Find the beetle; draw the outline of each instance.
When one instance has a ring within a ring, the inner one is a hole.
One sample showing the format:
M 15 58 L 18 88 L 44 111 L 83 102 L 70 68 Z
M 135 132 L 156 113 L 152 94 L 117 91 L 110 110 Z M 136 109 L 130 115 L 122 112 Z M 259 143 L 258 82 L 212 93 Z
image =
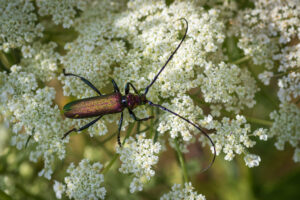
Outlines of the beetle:
M 74 128 L 65 133 L 62 138 L 63 139 L 72 132 L 77 132 L 86 129 L 96 123 L 103 116 L 109 114 L 121 113 L 121 115 L 119 123 L 117 140 L 120 147 L 121 147 L 120 137 L 120 133 L 122 125 L 123 119 L 123 112 L 126 107 L 131 117 L 136 121 L 145 121 L 154 117 L 152 116 L 147 117 L 141 119 L 136 116 L 132 110 L 138 106 L 141 105 L 147 104 L 151 106 L 157 107 L 174 115 L 182 119 L 196 128 L 203 134 L 208 138 L 213 147 L 214 151 L 214 156 L 210 164 L 204 171 L 210 167 L 213 163 L 216 156 L 216 152 L 214 143 L 207 133 L 198 125 L 176 113 L 161 105 L 153 103 L 146 98 L 148 92 L 150 87 L 154 84 L 158 77 L 162 72 L 180 47 L 186 37 L 188 30 L 188 24 L 187 19 L 181 18 L 186 24 L 186 29 L 183 37 L 180 42 L 176 48 L 171 54 L 166 62 L 156 75 L 149 85 L 145 89 L 144 93 L 140 95 L 134 85 L 129 82 L 125 84 L 125 95 L 122 95 L 115 81 L 112 78 L 112 83 L 114 88 L 114 92 L 110 94 L 104 95 L 89 81 L 83 77 L 75 74 L 67 73 L 64 69 L 62 73 L 66 76 L 74 76 L 81 79 L 83 82 L 96 92 L 100 96 L 91 97 L 73 101 L 67 104 L 63 108 L 64 117 L 76 119 L 82 118 L 97 117 L 97 118 L 87 124 L 83 126 L 78 129 Z M 129 92 L 131 86 L 135 94 Z

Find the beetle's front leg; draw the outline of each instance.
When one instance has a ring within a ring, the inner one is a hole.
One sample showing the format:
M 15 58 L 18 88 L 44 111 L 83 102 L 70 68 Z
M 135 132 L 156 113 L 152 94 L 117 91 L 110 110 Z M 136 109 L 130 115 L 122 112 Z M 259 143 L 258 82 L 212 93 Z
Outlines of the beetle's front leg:
M 112 83 L 114 88 L 114 92 L 116 92 L 120 93 L 118 86 L 114 80 L 115 79 L 112 79 Z
M 136 121 L 144 121 L 154 118 L 154 116 L 148 116 L 150 117 L 140 119 L 136 117 L 134 113 L 131 109 L 127 108 L 131 117 Z
M 129 94 L 130 89 L 130 85 L 131 86 L 136 94 L 139 95 L 138 91 L 137 90 L 133 85 L 133 83 L 132 85 L 129 81 L 127 84 L 126 82 L 125 89 L 125 95 Z

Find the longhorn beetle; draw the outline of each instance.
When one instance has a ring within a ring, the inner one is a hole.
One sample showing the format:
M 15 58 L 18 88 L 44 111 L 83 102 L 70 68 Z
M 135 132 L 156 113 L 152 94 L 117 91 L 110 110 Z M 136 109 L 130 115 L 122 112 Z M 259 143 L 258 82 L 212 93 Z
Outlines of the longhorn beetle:
M 214 156 L 211 162 L 208 167 L 203 170 L 204 171 L 208 169 L 213 163 L 215 159 L 216 155 L 215 146 L 212 140 L 204 130 L 200 126 L 196 124 L 176 113 L 161 105 L 153 103 L 145 98 L 148 92 L 150 87 L 154 84 L 158 77 L 167 65 L 179 48 L 183 42 L 186 37 L 188 29 L 188 23 L 186 19 L 182 18 L 186 24 L 186 29 L 183 37 L 181 41 L 177 47 L 160 70 L 156 75 L 152 81 L 145 89 L 144 94 L 140 94 L 131 82 L 126 83 L 125 90 L 125 95 L 122 95 L 115 81 L 112 78 L 112 83 L 114 88 L 114 92 L 106 95 L 102 95 L 100 91 L 88 80 L 76 74 L 66 73 L 64 69 L 62 73 L 66 76 L 74 76 L 79 78 L 86 84 L 96 92 L 99 96 L 82 99 L 70 102 L 63 107 L 63 111 L 65 116 L 69 118 L 75 118 L 73 119 L 94 117 L 97 116 L 97 118 L 87 124 L 83 126 L 78 129 L 74 128 L 65 133 L 62 138 L 63 139 L 69 134 L 74 131 L 77 132 L 86 129 L 91 126 L 99 120 L 103 115 L 117 113 L 121 113 L 121 115 L 119 123 L 117 140 L 120 147 L 121 147 L 120 137 L 120 133 L 123 120 L 123 111 L 126 107 L 131 117 L 136 121 L 145 121 L 154 117 L 152 116 L 140 119 L 136 116 L 132 110 L 138 106 L 141 105 L 147 104 L 151 106 L 157 107 L 174 115 L 182 119 L 196 128 L 201 132 L 208 138 L 212 145 L 214 150 Z M 130 86 L 134 90 L 135 94 L 130 93 Z

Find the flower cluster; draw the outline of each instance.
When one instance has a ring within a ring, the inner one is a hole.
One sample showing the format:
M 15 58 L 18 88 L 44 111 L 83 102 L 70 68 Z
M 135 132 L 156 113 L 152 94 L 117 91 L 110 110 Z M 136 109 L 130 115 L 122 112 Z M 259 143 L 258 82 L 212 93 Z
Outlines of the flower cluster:
M 63 159 L 65 156 L 65 148 L 64 144 L 68 141 L 60 139 L 66 128 L 65 123 L 68 121 L 63 121 L 57 105 L 53 106 L 53 101 L 55 97 L 55 89 L 47 87 L 39 89 L 36 77 L 33 73 L 25 72 L 21 66 L 12 66 L 10 74 L 0 73 L 0 81 L 2 85 L 0 89 L 1 94 L 0 101 L 1 113 L 7 121 L 11 124 L 14 135 L 12 138 L 12 145 L 15 145 L 19 149 L 23 148 L 29 136 L 33 136 L 34 141 L 36 141 L 35 149 L 30 152 L 30 160 L 37 162 L 39 157 L 43 156 L 45 165 L 43 170 L 39 173 L 49 179 L 51 178 L 52 168 L 56 158 Z
M 121 148 L 117 147 L 117 153 L 120 154 L 120 159 L 122 162 L 121 166 L 119 169 L 119 171 L 125 174 L 134 174 L 134 177 L 130 185 L 130 191 L 131 193 L 142 190 L 145 183 L 149 181 L 152 176 L 154 176 L 155 172 L 151 167 L 158 162 L 158 157 L 157 155 L 160 151 L 161 145 L 157 142 L 153 144 L 153 139 L 145 139 L 145 134 L 141 134 L 137 136 L 136 140 L 131 137 L 126 140 L 126 144 Z
M 278 150 L 282 150 L 284 149 L 284 145 L 288 142 L 291 146 L 295 148 L 294 156 L 293 158 L 295 162 L 299 162 L 300 160 L 299 148 L 300 128 L 300 123 L 299 125 L 300 117 L 300 110 L 295 104 L 285 103 L 280 105 L 280 107 L 279 111 L 274 111 L 270 114 L 270 118 L 274 121 L 272 126 L 269 131 L 270 137 L 276 137 L 276 141 L 275 145 Z
M 73 26 L 75 16 L 76 14 L 76 9 L 80 10 L 84 10 L 86 3 L 84 0 L 53 0 L 49 1 L 45 0 L 37 0 L 36 3 L 39 9 L 38 10 L 39 15 L 42 16 L 51 15 L 52 19 L 55 24 L 62 24 L 64 28 L 70 28 L 72 24 Z
M 59 61 L 59 57 L 58 53 L 53 50 L 57 47 L 57 43 L 51 42 L 47 44 L 41 44 L 40 42 L 36 42 L 29 46 L 23 46 L 22 48 L 22 52 L 24 57 L 21 61 L 20 65 L 24 67 L 24 71 L 26 71 L 36 75 L 37 78 L 45 82 L 49 81 L 55 77 L 56 77 L 55 71 L 56 72 L 57 72 Z
M 251 56 L 252 59 L 255 64 L 265 64 L 266 69 L 271 69 L 274 65 L 273 57 L 279 50 L 279 44 L 286 44 L 295 38 L 300 36 L 299 28 L 300 20 L 300 8 L 296 0 L 294 1 L 268 1 L 260 0 L 255 2 L 255 7 L 252 9 L 247 9 L 243 12 L 239 13 L 234 24 L 236 28 L 236 34 L 240 36 L 239 43 L 239 47 L 244 51 L 245 55 Z
M 259 90 L 256 85 L 253 77 L 251 77 L 250 72 L 246 69 L 242 69 L 235 65 L 228 65 L 222 62 L 215 67 L 212 63 L 208 63 L 205 67 L 201 84 L 201 90 L 203 94 L 205 101 L 211 103 L 222 103 L 227 111 L 233 111 L 237 113 L 246 106 L 247 107 L 252 108 L 256 102 L 254 101 L 255 93 Z
M 93 200 L 101 199 L 105 199 L 106 191 L 104 187 L 101 187 L 102 182 L 103 184 L 104 178 L 100 171 L 103 166 L 99 162 L 92 164 L 87 159 L 83 159 L 76 168 L 72 162 L 66 172 L 70 175 L 64 178 L 65 185 L 57 181 L 56 180 L 53 187 L 57 198 L 61 199 L 63 193 L 65 193 L 70 199 L 73 198 L 76 200 L 89 199 L 95 199 Z
M 218 156 L 222 150 L 226 154 L 225 159 L 230 161 L 234 158 L 236 154 L 245 154 L 244 158 L 247 166 L 252 167 L 257 166 L 260 161 L 260 157 L 256 155 L 250 154 L 249 155 L 245 148 L 252 148 L 256 143 L 255 141 L 251 140 L 250 136 L 255 136 L 259 137 L 262 141 L 267 139 L 267 133 L 266 135 L 267 130 L 261 128 L 255 131 L 251 134 L 251 125 L 246 123 L 246 118 L 237 114 L 236 119 L 231 119 L 224 117 L 221 122 L 216 121 L 208 118 L 201 120 L 201 125 L 205 127 L 210 129 L 213 127 L 216 131 L 216 133 L 210 135 L 215 143 L 216 149 L 216 153 Z M 201 136 L 200 140 L 205 141 L 203 136 Z M 258 164 L 253 164 L 255 162 Z
M 268 70 L 273 69 L 277 60 L 281 63 L 278 69 L 278 74 L 274 75 L 273 71 L 265 71 L 258 76 L 267 86 L 270 82 L 270 78 L 281 76 L 278 80 L 279 89 L 278 94 L 279 99 L 283 102 L 289 101 L 293 98 L 300 96 L 300 74 L 298 69 L 300 65 L 299 56 L 299 45 L 297 41 L 300 36 L 300 7 L 297 1 L 268 1 L 260 0 L 255 2 L 255 7 L 252 9 L 246 9 L 244 12 L 240 12 L 236 19 L 233 29 L 235 29 L 234 33 L 239 37 L 239 47 L 243 50 L 245 55 L 249 56 L 255 64 L 264 66 Z M 283 46 L 285 48 L 279 48 Z
M 161 113 L 159 126 L 157 130 L 162 134 L 170 130 L 170 134 L 171 138 L 175 138 L 179 136 L 182 136 L 183 140 L 186 141 L 190 141 L 193 137 L 191 133 L 191 131 L 195 131 L 196 130 L 193 126 L 189 125 L 181 119 L 169 113 L 165 112 L 166 113 L 162 114 Z M 196 121 L 196 119 L 200 117 L 202 113 L 202 111 L 200 107 L 194 105 L 192 100 L 189 96 L 185 95 L 183 95 L 183 96 L 172 99 L 171 104 L 166 104 L 168 103 L 163 104 L 163 105 L 186 118 L 192 121 Z
M 4 50 L 6 53 L 11 48 L 21 47 L 33 41 L 35 37 L 42 37 L 43 26 L 37 22 L 37 16 L 35 13 L 35 9 L 33 4 L 31 1 L 9 0 L 2 0 L 0 6 L 0 22 L 1 26 L 0 33 L 0 50 Z
M 163 65 L 179 43 L 178 37 L 182 38 L 185 28 L 185 23 L 179 18 L 186 18 L 189 22 L 189 29 L 188 36 L 182 46 L 159 78 L 149 91 L 148 95 L 151 100 L 158 101 L 158 97 L 167 98 L 176 96 L 201 85 L 197 76 L 203 69 L 207 60 L 214 62 L 219 62 L 222 58 L 219 51 L 222 43 L 225 37 L 224 32 L 224 24 L 219 21 L 219 11 L 212 9 L 208 12 L 194 2 L 175 2 L 166 8 L 164 1 L 132 1 L 128 3 L 128 8 L 115 23 L 117 29 L 124 32 L 123 35 L 127 37 L 133 48 L 128 53 L 125 59 L 120 63 L 120 67 L 115 69 L 113 75 L 123 84 L 128 81 L 132 82 L 139 89 L 144 88 L 151 82 L 158 71 Z M 219 56 L 211 56 L 217 54 Z
M 204 200 L 206 199 L 204 195 L 200 194 L 197 194 L 196 190 L 195 192 L 194 189 L 190 181 L 189 183 L 185 183 L 184 187 L 183 187 L 179 184 L 174 184 L 172 187 L 172 191 L 171 191 L 168 193 L 163 195 L 160 199 L 161 200 L 180 200 L 184 199 L 193 200 Z
M 282 77 L 278 79 L 278 85 L 279 87 L 278 96 L 281 102 L 288 102 L 292 100 L 294 98 L 300 97 L 300 44 L 299 44 L 292 46 L 288 46 L 282 49 L 281 53 L 275 56 L 274 59 L 279 60 L 280 64 L 280 65 L 277 71 L 281 73 Z

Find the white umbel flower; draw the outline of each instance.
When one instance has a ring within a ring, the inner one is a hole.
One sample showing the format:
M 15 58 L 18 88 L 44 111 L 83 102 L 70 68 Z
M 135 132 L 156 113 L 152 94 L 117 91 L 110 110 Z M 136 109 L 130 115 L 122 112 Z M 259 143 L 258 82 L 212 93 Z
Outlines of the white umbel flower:
M 92 164 L 87 159 L 83 159 L 76 168 L 72 162 L 67 170 L 69 176 L 65 177 L 64 182 L 65 180 L 65 185 L 56 181 L 53 187 L 56 194 L 56 197 L 60 199 L 64 192 L 70 199 L 80 200 L 85 199 L 91 199 L 95 200 L 100 199 L 104 199 L 106 194 L 105 188 L 101 186 L 104 180 L 103 176 L 100 172 L 103 166 L 99 162 Z
M 152 139 L 145 139 L 145 134 L 140 134 L 135 139 L 131 137 L 127 139 L 125 145 L 121 148 L 117 146 L 117 153 L 120 154 L 120 159 L 122 163 L 119 171 L 125 174 L 129 174 L 129 173 L 134 175 L 134 179 L 132 181 L 130 185 L 130 192 L 132 193 L 137 191 L 141 191 L 143 189 L 143 185 L 150 180 L 150 178 L 154 176 L 155 172 L 151 167 L 158 162 L 158 158 L 157 154 L 160 152 L 161 146 L 157 141 L 154 145 Z
M 280 105 L 280 107 L 279 111 L 274 111 L 270 114 L 270 118 L 274 121 L 269 131 L 270 137 L 275 137 L 277 141 L 276 141 L 275 145 L 278 150 L 284 150 L 284 147 L 285 143 L 289 143 L 294 148 L 298 149 L 299 145 L 300 131 L 300 110 L 295 104 L 285 103 Z M 297 152 L 296 150 L 294 156 L 294 160 L 297 160 Z
M 244 158 L 244 160 L 247 166 L 250 168 L 258 166 L 261 160 L 262 159 L 258 156 L 254 154 L 247 154 Z
M 56 195 L 56 198 L 61 199 L 62 197 L 62 195 L 65 191 L 66 186 L 59 182 L 55 180 L 54 182 L 56 183 L 54 184 L 53 188 Z
M 206 200 L 205 196 L 201 194 L 198 194 L 195 190 L 194 192 L 194 188 L 191 183 L 190 181 L 189 183 L 185 183 L 184 187 L 183 187 L 179 184 L 174 184 L 172 187 L 172 191 L 171 191 L 168 193 L 163 195 L 160 199 L 161 200 L 199 200 Z
M 12 48 L 17 48 L 32 42 L 34 38 L 43 36 L 42 32 L 44 27 L 38 22 L 37 14 L 36 16 L 34 5 L 32 1 L 8 0 L 1 0 L 0 7 L 0 13 L 1 11 L 0 20 L 1 27 L 0 32 L 0 50 L 7 52 Z

